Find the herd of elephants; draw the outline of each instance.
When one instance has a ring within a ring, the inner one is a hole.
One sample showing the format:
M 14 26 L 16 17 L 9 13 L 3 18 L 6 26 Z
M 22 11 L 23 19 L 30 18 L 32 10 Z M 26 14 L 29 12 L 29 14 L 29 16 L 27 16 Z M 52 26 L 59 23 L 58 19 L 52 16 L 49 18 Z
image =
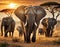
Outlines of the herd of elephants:
M 14 14 L 21 20 L 20 24 L 21 22 L 21 27 L 17 28 L 17 29 L 19 32 L 19 34 L 22 34 L 23 31 L 24 36 L 24 40 L 27 44 L 28 43 L 31 41 L 30 38 L 32 32 L 33 36 L 32 34 L 32 42 L 35 42 L 36 40 L 36 31 L 40 23 L 40 21 L 43 17 L 44 19 L 42 21 L 41 23 L 43 26 L 44 27 L 39 29 L 39 33 L 44 34 L 45 34 L 46 37 L 52 37 L 54 31 L 53 30 L 56 24 L 57 24 L 57 20 L 56 19 L 52 17 L 53 18 L 44 18 L 45 17 L 47 13 L 46 13 L 45 9 L 44 9 L 40 6 L 30 6 L 28 7 L 23 5 L 19 7 L 14 11 Z M 13 37 L 15 27 L 15 23 L 14 19 L 10 16 L 9 17 L 5 17 L 2 19 L 1 28 L 1 36 L 3 36 L 3 26 L 4 28 L 4 37 L 8 37 L 8 35 L 7 35 L 9 31 L 9 36 L 12 36 Z

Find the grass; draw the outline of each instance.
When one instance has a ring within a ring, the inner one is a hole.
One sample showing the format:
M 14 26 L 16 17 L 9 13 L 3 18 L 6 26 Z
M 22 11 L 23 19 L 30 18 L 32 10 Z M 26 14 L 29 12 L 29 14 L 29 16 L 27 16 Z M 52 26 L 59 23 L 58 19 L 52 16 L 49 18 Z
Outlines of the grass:
M 21 47 L 23 46 L 11 44 L 6 43 L 6 42 L 3 43 L 2 44 L 1 42 L 0 47 L 10 47 L 10 46 L 11 45 L 11 47 Z
M 19 38 L 16 37 L 11 40 L 14 42 L 19 42 Z
M 0 47 L 7 47 L 9 44 L 5 42 L 3 43 L 2 44 L 1 42 Z
M 21 46 L 17 46 L 17 45 L 14 47 L 23 47 Z
M 54 40 L 53 43 L 55 44 L 59 44 L 60 46 L 60 39 L 56 40 Z

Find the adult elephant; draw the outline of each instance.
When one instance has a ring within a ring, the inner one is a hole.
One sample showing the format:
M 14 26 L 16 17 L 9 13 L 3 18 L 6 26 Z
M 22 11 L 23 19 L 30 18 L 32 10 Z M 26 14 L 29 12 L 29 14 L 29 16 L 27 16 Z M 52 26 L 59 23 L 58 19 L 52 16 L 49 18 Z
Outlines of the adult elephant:
M 11 16 L 8 17 L 4 17 L 2 20 L 1 27 L 1 36 L 3 36 L 3 26 L 4 28 L 4 36 L 7 37 L 8 35 L 7 35 L 9 31 L 9 37 L 10 36 L 14 37 L 13 36 L 15 26 L 15 22 Z
M 45 18 L 46 13 L 44 9 L 42 7 L 38 6 L 27 6 L 29 7 L 25 6 L 21 6 L 17 8 L 14 13 L 15 13 L 16 16 L 21 20 L 21 24 L 24 32 L 24 38 L 25 42 L 29 43 L 30 41 L 30 37 L 32 32 L 33 33 L 32 40 L 32 42 L 35 42 L 36 40 L 36 31 L 39 25 L 40 21 L 44 16 Z
M 54 31 L 53 30 L 56 24 L 57 24 L 57 20 L 54 18 L 44 18 L 42 21 L 43 28 L 44 26 L 46 29 L 45 33 L 46 37 L 52 37 Z

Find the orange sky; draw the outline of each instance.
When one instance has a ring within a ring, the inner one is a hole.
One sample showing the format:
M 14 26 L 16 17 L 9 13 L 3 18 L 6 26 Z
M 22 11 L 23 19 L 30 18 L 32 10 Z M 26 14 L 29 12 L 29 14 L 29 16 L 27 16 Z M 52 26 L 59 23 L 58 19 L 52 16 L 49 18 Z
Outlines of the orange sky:
M 44 2 L 50 1 L 48 2 L 54 1 L 52 2 L 56 1 L 54 2 L 59 2 L 60 4 L 60 0 L 0 0 L 0 10 L 7 8 L 9 8 L 9 4 L 12 3 L 14 3 L 20 5 L 24 5 L 22 4 L 27 5 L 38 5 Z M 50 16 L 51 16 L 49 13 L 47 14 Z M 60 18 L 60 17 L 58 18 L 59 20 Z
M 60 0 L 0 0 L 0 10 L 6 8 L 10 8 L 7 6 L 11 3 L 15 3 L 19 5 L 19 6 L 22 5 L 38 5 L 44 2 L 51 1 L 59 2 L 60 4 Z
M 60 0 L 0 0 L 0 4 L 5 5 L 3 4 L 7 4 L 13 2 L 20 4 L 24 4 L 29 5 L 30 4 L 37 5 L 43 3 L 41 2 L 52 1 L 59 2 L 60 4 Z

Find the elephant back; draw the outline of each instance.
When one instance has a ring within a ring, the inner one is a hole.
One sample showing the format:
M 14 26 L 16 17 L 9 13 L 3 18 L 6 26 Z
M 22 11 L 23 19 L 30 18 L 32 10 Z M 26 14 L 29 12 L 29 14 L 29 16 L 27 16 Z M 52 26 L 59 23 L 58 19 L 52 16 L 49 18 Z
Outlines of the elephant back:
M 12 24 L 10 23 L 14 22 L 13 18 L 9 17 L 7 17 L 7 21 L 8 23 L 6 24 Z
M 3 23 L 4 21 L 4 25 L 10 26 L 9 25 L 13 22 L 14 22 L 13 18 L 11 17 L 4 17 L 2 20 Z

